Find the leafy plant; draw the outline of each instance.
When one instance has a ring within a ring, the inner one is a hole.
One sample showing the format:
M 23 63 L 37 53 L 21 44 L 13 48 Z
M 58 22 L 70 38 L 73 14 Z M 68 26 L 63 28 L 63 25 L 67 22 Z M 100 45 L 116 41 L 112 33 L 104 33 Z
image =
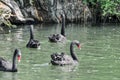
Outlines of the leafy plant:
M 100 7 L 102 11 L 102 15 L 104 16 L 111 15 L 116 15 L 120 16 L 120 10 L 119 9 L 120 5 L 118 4 L 120 4 L 120 0 L 83 0 L 84 3 L 90 5 L 88 4 L 92 4 L 93 7 L 94 5 L 94 9 L 96 7 L 98 3 L 99 3 L 101 7 Z

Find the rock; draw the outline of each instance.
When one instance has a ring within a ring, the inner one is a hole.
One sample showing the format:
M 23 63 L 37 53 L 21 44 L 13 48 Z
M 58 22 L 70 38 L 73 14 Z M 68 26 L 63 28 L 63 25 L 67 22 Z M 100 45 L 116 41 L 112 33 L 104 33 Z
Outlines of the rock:
M 24 13 L 24 16 L 27 17 L 32 17 L 32 18 L 41 22 L 54 22 L 58 23 L 60 22 L 59 19 L 61 13 L 65 14 L 66 15 L 66 19 L 68 22 L 83 21 L 87 21 L 89 17 L 90 19 L 91 17 L 91 13 L 88 7 L 81 2 L 81 0 L 73 0 L 75 1 L 71 0 L 34 0 L 32 3 L 31 0 L 28 1 L 18 0 L 19 3 L 22 2 L 22 4 L 23 5 L 19 4 L 20 6 L 18 7 L 23 6 L 24 4 L 24 9 L 23 7 L 21 8 L 23 13 Z
M 0 25 L 1 25 L 6 22 L 6 20 L 10 18 L 11 13 L 11 9 L 7 6 L 0 2 Z
M 66 20 L 68 22 L 76 22 L 83 21 L 81 22 L 85 21 L 86 22 L 90 17 L 91 19 L 91 13 L 89 9 L 86 5 L 83 4 L 81 0 L 14 0 L 16 1 L 12 0 L 1 0 L 0 2 L 6 6 L 5 10 L 9 10 L 10 15 L 9 20 L 13 23 L 19 24 L 24 23 L 28 23 L 37 22 L 35 21 L 40 22 L 54 22 L 59 23 L 60 21 L 60 14 L 65 14 Z
M 20 9 L 17 3 L 13 0 L 1 0 L 1 3 L 10 8 L 11 10 L 11 16 L 10 14 L 9 20 L 13 23 L 21 24 L 22 23 L 26 23 L 28 20 L 29 19 L 24 18 L 23 14 L 22 14 Z M 5 9 L 7 9 L 6 7 Z M 31 20 L 29 20 L 29 21 L 30 21 Z

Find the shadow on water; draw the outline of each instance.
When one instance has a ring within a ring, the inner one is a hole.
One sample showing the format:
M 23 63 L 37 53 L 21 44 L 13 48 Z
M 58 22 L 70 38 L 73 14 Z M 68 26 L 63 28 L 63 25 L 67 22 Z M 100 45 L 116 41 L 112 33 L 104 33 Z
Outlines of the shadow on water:
M 66 72 L 75 72 L 77 69 L 79 65 L 72 65 L 60 66 L 55 66 L 51 65 L 51 70 L 54 70 Z
M 4 72 L 0 72 L 0 78 L 4 79 L 5 80 L 17 80 L 18 78 L 16 73 Z

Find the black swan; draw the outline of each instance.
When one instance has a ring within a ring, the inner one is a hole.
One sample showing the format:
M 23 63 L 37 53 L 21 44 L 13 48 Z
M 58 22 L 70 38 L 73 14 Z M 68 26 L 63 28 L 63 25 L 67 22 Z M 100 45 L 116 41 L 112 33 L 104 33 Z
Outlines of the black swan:
M 13 56 L 13 62 L 11 64 L 10 62 L 6 60 L 1 57 L 0 58 L 0 71 L 14 72 L 15 72 L 19 71 L 17 70 L 16 61 L 16 57 L 18 57 L 18 61 L 20 62 L 21 56 L 21 51 L 19 49 L 15 49 Z
M 78 63 L 78 61 L 77 57 L 74 52 L 73 49 L 73 45 L 77 45 L 78 48 L 80 48 L 80 44 L 79 41 L 75 40 L 72 42 L 71 41 L 70 48 L 70 52 L 71 56 L 67 55 L 66 54 L 62 52 L 61 54 L 55 53 L 51 55 L 51 59 L 53 59 L 51 61 L 52 65 L 61 65 L 59 66 L 66 65 L 71 65 L 77 63 Z
M 56 42 L 54 43 L 58 42 L 62 42 L 66 41 L 65 30 L 65 15 L 63 14 L 60 15 L 60 20 L 62 21 L 61 34 L 52 34 L 52 35 L 48 37 L 50 42 Z
M 29 41 L 26 46 L 26 47 L 31 48 L 39 48 L 40 46 L 40 42 L 38 40 L 34 40 L 33 27 L 31 24 L 30 29 L 30 37 Z

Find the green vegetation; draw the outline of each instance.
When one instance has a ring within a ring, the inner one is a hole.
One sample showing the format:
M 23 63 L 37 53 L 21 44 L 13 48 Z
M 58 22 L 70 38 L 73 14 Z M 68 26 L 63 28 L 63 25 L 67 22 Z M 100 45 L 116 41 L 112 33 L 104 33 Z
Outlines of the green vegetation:
M 115 15 L 120 16 L 120 0 L 83 0 L 84 3 L 91 6 L 93 8 L 95 8 L 99 6 L 100 9 L 103 16 L 111 15 Z
M 106 14 L 115 15 L 119 15 L 120 17 L 120 11 L 118 9 L 119 6 L 120 8 L 119 3 L 120 5 L 120 0 L 115 0 L 117 1 L 113 0 L 101 0 L 101 5 L 102 3 L 101 7 L 103 11 L 103 16 L 108 15 Z
M 2 24 L 9 28 L 13 27 L 14 29 L 14 24 L 13 26 L 9 20 L 8 20 L 11 14 L 8 12 L 2 9 L 0 9 L 0 20 L 1 18 L 0 26 Z
M 100 23 L 103 22 L 101 23 L 107 22 L 111 22 L 109 23 L 114 22 L 120 22 L 120 7 L 119 3 L 120 5 L 120 0 L 83 0 L 83 3 L 87 5 L 88 5 L 88 6 L 90 9 L 93 17 L 92 22 L 96 24 L 96 23 Z

